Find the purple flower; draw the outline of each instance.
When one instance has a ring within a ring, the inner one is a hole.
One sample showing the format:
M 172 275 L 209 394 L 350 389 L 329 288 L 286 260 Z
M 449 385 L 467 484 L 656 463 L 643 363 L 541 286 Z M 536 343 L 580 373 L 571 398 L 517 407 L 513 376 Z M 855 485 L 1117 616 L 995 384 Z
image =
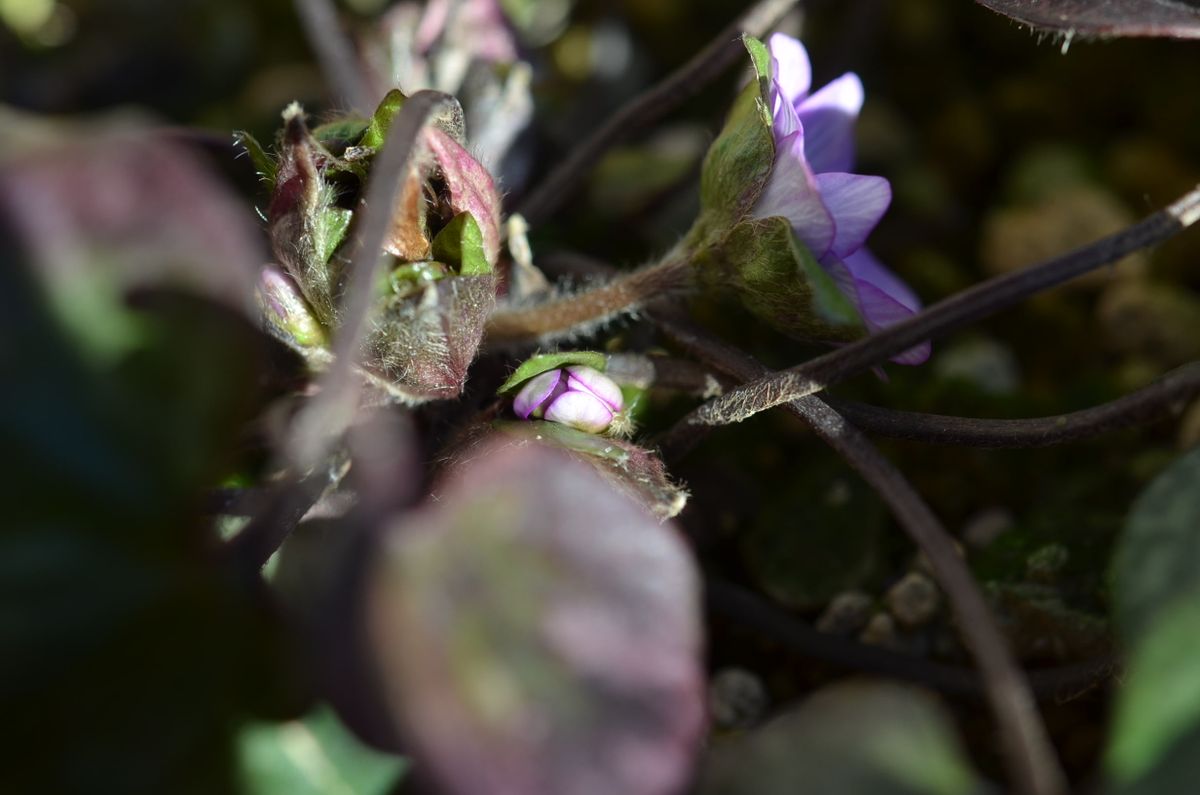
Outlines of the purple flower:
M 890 204 L 892 194 L 889 182 L 883 177 L 847 173 L 854 163 L 853 127 L 864 98 L 862 83 L 854 73 L 847 73 L 810 95 L 811 65 L 805 48 L 798 40 L 777 32 L 769 41 L 772 69 L 769 100 L 772 108 L 775 154 L 774 168 L 751 215 L 758 218 L 785 217 L 799 238 L 850 299 L 854 301 L 871 333 L 913 315 L 921 306 L 915 293 L 862 246 Z M 929 358 L 930 343 L 924 343 L 894 358 L 899 363 L 918 364 Z
M 516 395 L 513 406 L 514 412 L 522 419 L 542 418 L 592 433 L 602 432 L 610 426 L 615 415 L 623 409 L 623 397 L 617 384 L 599 371 L 590 367 L 578 365 L 545 372 L 529 380 Z

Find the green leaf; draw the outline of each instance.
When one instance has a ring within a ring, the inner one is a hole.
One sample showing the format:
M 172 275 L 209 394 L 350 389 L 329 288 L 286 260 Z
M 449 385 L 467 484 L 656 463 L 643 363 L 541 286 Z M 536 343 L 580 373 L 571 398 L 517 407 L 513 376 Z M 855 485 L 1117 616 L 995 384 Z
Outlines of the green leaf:
M 241 731 L 238 741 L 242 770 L 242 784 L 247 795 L 384 795 L 392 790 L 397 780 L 407 767 L 406 759 L 379 752 L 364 745 L 348 732 L 330 708 L 322 706 L 301 720 L 277 724 L 252 724 Z
M 846 795 L 966 795 L 979 792 L 980 783 L 961 751 L 951 724 L 936 703 L 921 691 L 890 684 L 846 684 L 827 687 L 807 699 L 802 706 L 754 732 L 716 746 L 703 765 L 697 795 L 789 795 L 800 792 Z
M 481 229 L 473 216 L 468 212 L 460 212 L 438 234 L 432 242 L 432 251 L 434 258 L 455 268 L 462 275 L 484 275 L 492 273 L 492 268 L 487 259 Z
M 587 351 L 570 351 L 556 353 L 540 354 L 533 356 L 520 365 L 517 369 L 496 391 L 502 395 L 514 391 L 531 378 L 554 369 L 576 365 L 584 365 L 604 373 L 607 366 L 607 357 L 602 353 Z
M 358 146 L 375 150 L 382 146 L 385 141 L 393 119 L 407 99 L 403 93 L 397 89 L 392 89 L 385 96 L 375 111 L 367 128 L 359 142 Z
M 239 130 L 234 132 L 235 143 L 244 149 L 254 165 L 257 172 L 268 184 L 274 184 L 277 168 L 275 158 L 268 154 L 259 142 L 248 132 Z
M 1124 686 L 1119 692 L 1104 766 L 1116 784 L 1128 785 L 1148 775 L 1183 737 L 1190 736 L 1192 752 L 1186 755 L 1187 780 L 1194 781 L 1200 772 L 1200 699 L 1200 590 L 1178 597 L 1168 610 L 1162 611 L 1135 650 Z
M 1184 594 L 1200 593 L 1200 449 L 1196 449 L 1178 459 L 1152 482 L 1134 502 L 1115 553 L 1113 566 L 1115 609 L 1118 626 L 1127 641 L 1133 643 L 1149 631 L 1160 613 Z
M 312 130 L 313 137 L 324 147 L 332 153 L 340 155 L 348 145 L 362 138 L 369 126 L 368 121 L 356 116 L 349 116 L 319 125 Z
M 865 327 L 855 307 L 802 243 L 796 237 L 788 221 L 781 216 L 738 223 L 720 244 L 703 252 L 698 261 L 702 282 L 713 291 L 726 293 L 731 285 L 746 308 L 777 329 L 796 338 L 832 342 L 849 341 L 864 335 Z

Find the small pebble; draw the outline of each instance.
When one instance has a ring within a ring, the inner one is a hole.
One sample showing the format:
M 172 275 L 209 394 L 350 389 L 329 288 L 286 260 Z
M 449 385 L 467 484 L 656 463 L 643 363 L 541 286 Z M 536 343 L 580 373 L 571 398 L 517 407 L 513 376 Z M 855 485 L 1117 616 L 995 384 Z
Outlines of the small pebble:
M 846 636 L 850 636 L 861 630 L 870 618 L 874 599 L 868 594 L 861 591 L 845 591 L 835 596 L 829 603 L 815 624 L 816 629 L 824 633 Z
M 859 635 L 859 640 L 865 644 L 879 646 L 892 649 L 899 649 L 900 644 L 895 621 L 892 616 L 884 612 L 877 612 L 871 617 L 866 626 Z
M 712 721 L 716 728 L 726 730 L 750 728 L 758 723 L 766 712 L 768 701 L 766 690 L 760 679 L 753 673 L 741 668 L 732 667 L 720 670 L 712 677 L 709 687 L 709 708 Z
M 941 601 L 940 594 L 936 586 L 928 576 L 918 572 L 909 572 L 889 589 L 884 598 L 889 611 L 906 628 L 916 628 L 926 625 L 937 615 Z

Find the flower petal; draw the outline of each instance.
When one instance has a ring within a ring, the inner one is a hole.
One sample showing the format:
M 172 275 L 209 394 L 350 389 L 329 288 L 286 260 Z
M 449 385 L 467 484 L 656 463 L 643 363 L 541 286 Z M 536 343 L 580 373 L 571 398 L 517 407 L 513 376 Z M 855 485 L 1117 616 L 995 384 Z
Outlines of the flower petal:
M 868 282 L 881 289 L 901 304 L 915 311 L 922 307 L 922 303 L 910 287 L 867 249 L 862 248 L 843 259 L 845 264 L 856 279 Z
M 567 368 L 568 376 L 568 389 L 587 392 L 598 399 L 614 412 L 618 412 L 623 408 L 624 400 L 620 387 L 613 380 L 594 368 L 582 365 L 576 365 Z
M 798 237 L 819 260 L 827 253 L 834 240 L 835 229 L 833 216 L 824 204 L 815 176 L 804 159 L 803 130 L 798 130 L 790 136 L 777 142 L 774 168 L 752 213 L 752 217 L 761 218 L 781 216 L 787 219 Z
M 873 333 L 910 317 L 921 309 L 921 302 L 910 288 L 866 249 L 861 249 L 843 260 L 833 260 L 823 265 L 842 291 L 856 303 L 869 332 Z M 892 358 L 893 362 L 908 365 L 921 364 L 929 358 L 932 345 L 927 341 Z
M 561 423 L 591 433 L 603 432 L 612 423 L 613 413 L 600 400 L 588 392 L 576 391 L 569 391 L 564 393 L 551 403 L 544 415 L 546 420 Z
M 801 124 L 794 107 L 785 97 L 781 88 L 776 80 L 772 79 L 770 97 L 772 107 L 773 129 L 774 138 L 777 143 L 801 129 Z
M 830 247 L 830 254 L 838 258 L 844 258 L 860 248 L 888 208 L 892 197 L 890 183 L 884 177 L 841 173 L 818 173 L 815 179 L 822 201 L 832 216 L 835 226 L 835 236 Z
M 520 390 L 514 399 L 513 406 L 514 413 L 522 419 L 529 419 L 535 410 L 544 404 L 560 386 L 563 376 L 563 370 L 555 369 L 540 374 L 529 380 Z
M 768 46 L 772 62 L 772 76 L 777 83 L 787 104 L 794 106 L 800 98 L 807 94 L 811 86 L 811 64 L 805 48 L 799 40 L 781 33 L 775 33 L 769 39 Z
M 860 309 L 867 323 L 869 330 L 873 333 L 907 319 L 916 311 L 904 305 L 878 287 L 866 281 L 858 280 L 856 284 L 859 297 Z M 931 355 L 931 343 L 926 341 L 891 358 L 897 364 L 916 365 L 924 363 Z
M 805 99 L 796 107 L 798 117 L 806 132 L 806 158 L 815 172 L 847 171 L 853 166 L 854 154 L 854 125 L 864 100 L 864 91 L 861 81 L 855 73 L 847 73 Z

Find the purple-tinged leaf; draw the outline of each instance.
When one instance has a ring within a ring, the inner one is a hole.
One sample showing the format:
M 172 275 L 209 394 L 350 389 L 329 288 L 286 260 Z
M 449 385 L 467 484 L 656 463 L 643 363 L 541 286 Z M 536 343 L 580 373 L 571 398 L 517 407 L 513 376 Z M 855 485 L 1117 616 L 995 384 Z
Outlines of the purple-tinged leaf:
M 588 463 L 607 480 L 612 487 L 624 493 L 661 519 L 669 519 L 679 514 L 686 505 L 688 493 L 672 481 L 656 452 L 644 449 L 631 442 L 609 436 L 601 436 L 555 422 L 531 421 L 498 421 L 492 426 L 511 439 L 515 445 L 536 444 L 559 448 Z M 480 442 L 477 438 L 461 446 L 459 451 L 462 455 Z M 478 452 L 472 450 L 469 454 L 472 458 Z
M 1067 37 L 1147 37 L 1200 38 L 1200 7 L 1176 0 L 976 0 L 982 5 L 998 13 L 1039 30 L 1059 33 Z
M 491 175 L 464 147 L 440 129 L 432 127 L 427 130 L 425 142 L 430 148 L 445 180 L 449 192 L 451 208 L 456 212 L 469 212 L 475 219 L 482 233 L 484 253 L 489 264 L 494 266 L 500 250 L 500 199 Z
M 654 795 L 678 792 L 688 777 L 704 720 L 696 573 L 680 536 L 610 486 L 589 467 L 543 445 L 508 445 L 481 449 L 438 490 L 436 500 L 391 530 L 368 588 L 370 638 L 393 713 L 410 741 L 415 761 L 448 795 Z
M 124 294 L 139 288 L 177 288 L 218 301 L 252 318 L 255 275 L 264 256 L 255 227 L 233 194 L 205 170 L 199 160 L 189 151 L 137 124 L 115 120 L 75 124 L 51 122 L 6 111 L 0 115 L 0 137 L 13 141 L 0 156 L 0 211 L 31 256 L 59 319 L 86 339 L 118 335 Z

